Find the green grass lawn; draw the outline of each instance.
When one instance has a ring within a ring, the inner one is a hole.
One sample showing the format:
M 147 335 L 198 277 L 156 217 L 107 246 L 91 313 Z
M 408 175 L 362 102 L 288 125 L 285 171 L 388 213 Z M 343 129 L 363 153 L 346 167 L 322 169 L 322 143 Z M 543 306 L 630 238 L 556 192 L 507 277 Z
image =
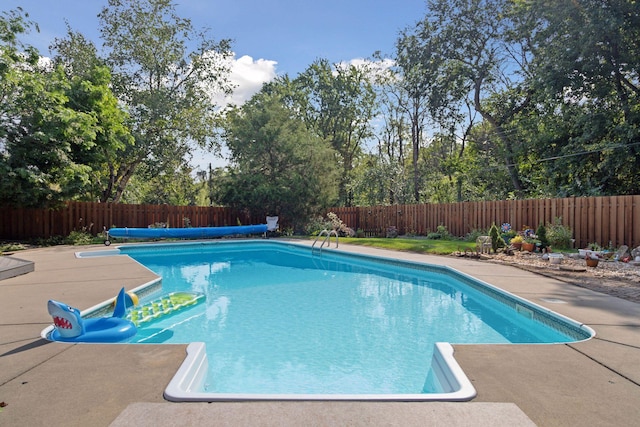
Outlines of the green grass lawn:
M 463 252 L 466 249 L 475 250 L 476 245 L 475 242 L 468 242 L 460 240 L 432 240 L 420 238 L 340 238 L 341 243 L 381 248 L 394 250 L 433 254 L 446 255 L 459 251 Z

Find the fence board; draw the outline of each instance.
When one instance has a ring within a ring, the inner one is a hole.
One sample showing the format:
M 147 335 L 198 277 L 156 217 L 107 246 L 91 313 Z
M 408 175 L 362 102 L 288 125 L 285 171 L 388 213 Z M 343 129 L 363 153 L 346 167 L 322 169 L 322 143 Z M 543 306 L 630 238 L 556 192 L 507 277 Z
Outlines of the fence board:
M 616 229 L 610 231 L 613 236 L 612 240 L 619 241 L 624 241 L 625 235 L 626 223 L 625 219 L 626 209 L 626 198 L 623 196 L 619 196 L 615 198 L 616 204 L 617 217 L 616 222 Z
M 594 241 L 598 242 L 602 242 L 604 224 L 609 224 L 612 222 L 610 216 L 610 210 L 611 206 L 604 201 L 602 197 L 595 197 L 594 200 L 594 204 L 593 219 L 595 223 L 594 232 Z M 616 224 L 611 224 L 614 226 Z
M 630 219 L 630 223 L 625 225 L 625 227 L 628 227 L 628 236 L 626 241 L 637 242 L 634 244 L 639 244 L 640 240 L 640 196 L 631 196 L 631 203 L 630 207 L 631 211 L 629 215 Z

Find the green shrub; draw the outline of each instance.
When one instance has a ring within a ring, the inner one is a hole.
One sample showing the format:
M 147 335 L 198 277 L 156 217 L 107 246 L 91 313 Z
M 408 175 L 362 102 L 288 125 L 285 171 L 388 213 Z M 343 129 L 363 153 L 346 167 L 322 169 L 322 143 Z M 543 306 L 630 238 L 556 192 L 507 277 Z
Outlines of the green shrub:
M 491 237 L 491 241 L 493 252 L 496 253 L 498 248 L 502 248 L 506 246 L 506 244 L 503 238 L 501 237 L 500 232 L 498 228 L 495 223 L 494 223 L 490 229 L 489 232 L 489 236 Z
M 69 235 L 65 240 L 65 244 L 76 245 L 88 245 L 93 243 L 93 236 L 89 233 L 85 231 L 72 231 Z
M 488 235 L 488 230 L 484 229 L 473 229 L 471 232 L 467 233 L 464 239 L 465 241 L 470 242 L 476 242 L 478 237 L 480 236 L 484 236 Z
M 538 227 L 536 231 L 536 234 L 541 244 L 542 249 L 543 248 L 547 248 L 549 245 L 547 234 L 547 230 L 545 226 L 541 223 Z
M 566 226 L 562 225 L 562 218 L 555 218 L 553 225 L 550 222 L 547 226 L 546 235 L 548 243 L 552 248 L 571 248 L 572 244 L 572 240 L 573 236 L 571 228 Z
M 322 230 L 327 229 L 331 229 L 332 227 L 331 221 L 327 220 L 320 216 L 310 218 L 304 228 L 307 235 L 312 236 L 317 236 Z
M 451 236 L 446 226 L 442 225 L 438 225 L 437 228 L 436 232 L 431 232 L 427 234 L 427 239 L 436 240 L 450 240 Z
M 66 244 L 66 238 L 62 236 L 57 235 L 46 238 L 40 238 L 30 239 L 30 243 L 36 246 L 40 246 L 44 247 L 55 246 L 59 245 Z
M 0 243 L 0 253 L 3 252 L 12 252 L 26 249 L 26 247 L 22 244 L 20 243 L 16 243 L 11 242 L 7 243 Z
M 340 236 L 355 236 L 355 231 L 351 230 L 335 213 L 331 212 L 326 214 L 326 219 L 320 216 L 309 219 L 305 227 L 305 233 L 311 236 L 316 236 L 323 230 L 336 230 Z
M 286 227 L 282 229 L 281 234 L 283 236 L 289 237 L 294 236 L 294 231 L 293 227 Z

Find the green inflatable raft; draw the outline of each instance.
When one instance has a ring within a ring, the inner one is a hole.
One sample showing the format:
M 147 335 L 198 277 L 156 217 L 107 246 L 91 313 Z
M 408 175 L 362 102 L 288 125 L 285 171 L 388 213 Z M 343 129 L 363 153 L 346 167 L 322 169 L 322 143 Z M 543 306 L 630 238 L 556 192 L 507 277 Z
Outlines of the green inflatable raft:
M 128 311 L 126 318 L 131 321 L 137 326 L 183 310 L 194 306 L 205 300 L 205 294 L 186 292 L 172 292 L 148 303 L 138 306 L 131 307 Z

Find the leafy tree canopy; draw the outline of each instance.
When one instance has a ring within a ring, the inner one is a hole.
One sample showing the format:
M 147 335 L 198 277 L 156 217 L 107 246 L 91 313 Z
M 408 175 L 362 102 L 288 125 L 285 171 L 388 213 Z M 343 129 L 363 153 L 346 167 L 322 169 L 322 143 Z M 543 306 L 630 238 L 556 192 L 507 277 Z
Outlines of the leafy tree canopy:
M 189 19 L 181 18 L 176 14 L 174 3 L 168 0 L 109 0 L 108 5 L 99 13 L 101 34 L 108 53 L 106 61 L 114 72 L 114 91 L 131 116 L 131 128 L 136 143 L 124 152 L 118 165 L 112 165 L 115 172 L 113 189 L 103 199 L 118 201 L 139 165 L 143 163 L 151 172 L 169 174 L 180 171 L 188 160 L 193 144 L 208 146 L 214 144 L 214 129 L 216 125 L 216 106 L 211 98 L 213 94 L 231 90 L 227 77 L 229 72 L 227 59 L 231 54 L 229 40 L 214 41 L 205 32 L 194 29 Z M 199 41 L 195 48 L 190 44 L 193 40 Z
M 230 206 L 249 209 L 252 213 L 265 215 L 281 215 L 296 226 L 301 225 L 308 216 L 335 203 L 337 178 L 336 153 L 325 140 L 309 129 L 298 113 L 285 105 L 286 86 L 276 83 L 267 86 L 244 105 L 229 112 L 225 124 L 225 139 L 230 150 L 232 163 L 227 175 L 222 178 L 219 202 Z
M 2 109 L 0 116 L 2 133 L 0 137 L 0 203 L 23 206 L 54 206 L 67 200 L 93 199 L 96 190 L 92 188 L 95 168 L 99 168 L 104 151 L 109 149 L 108 145 L 121 146 L 122 142 L 119 138 L 127 135 L 127 131 L 122 125 L 121 113 L 108 86 L 111 77 L 105 67 L 88 70 L 85 79 L 70 79 L 64 72 L 62 67 L 40 64 L 38 52 L 30 46 L 19 52 L 18 32 L 29 30 L 27 16 L 13 12 L 5 15 L 0 26 L 3 32 L 2 59 Z M 117 138 L 110 137 L 110 133 L 116 131 Z

